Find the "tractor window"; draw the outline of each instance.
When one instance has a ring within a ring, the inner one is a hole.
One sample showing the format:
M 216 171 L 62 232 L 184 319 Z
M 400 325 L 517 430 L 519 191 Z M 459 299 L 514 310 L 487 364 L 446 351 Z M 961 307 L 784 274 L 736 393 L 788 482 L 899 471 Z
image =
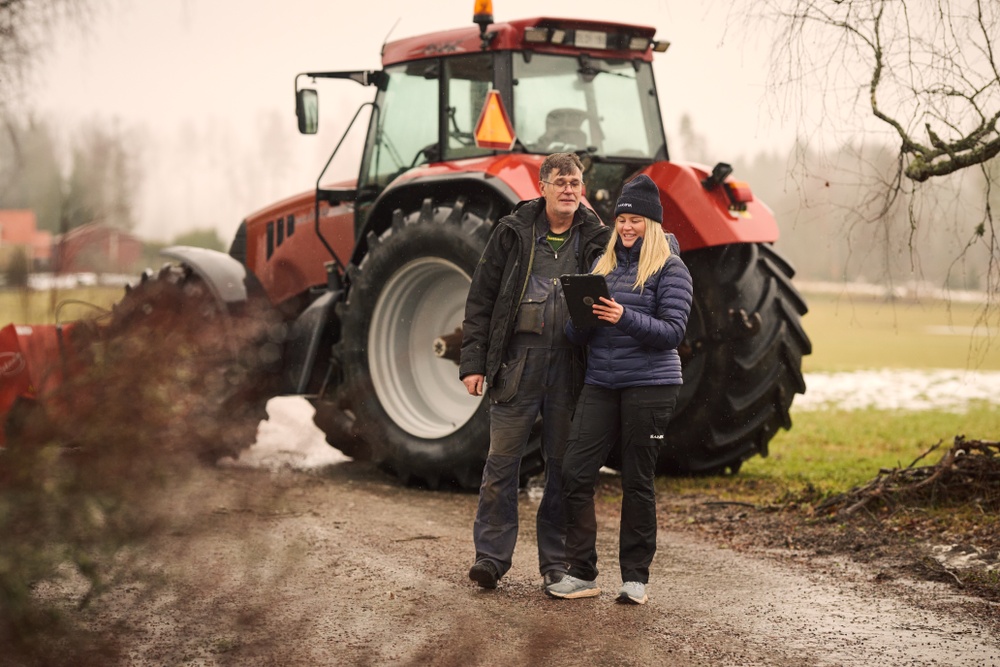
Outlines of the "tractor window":
M 534 53 L 529 58 L 514 56 L 515 131 L 530 152 L 547 153 L 562 151 L 592 150 L 601 155 L 655 159 L 664 151 L 664 137 L 649 64 L 595 59 L 587 57 L 555 56 Z
M 445 133 L 447 140 L 445 158 L 454 159 L 486 155 L 492 153 L 492 149 L 476 147 L 474 135 L 475 127 L 489 91 L 494 87 L 493 78 L 493 58 L 491 54 L 478 54 L 472 56 L 456 57 L 445 59 L 448 104 Z
M 439 64 L 437 60 L 413 62 L 384 70 L 389 79 L 377 98 L 378 113 L 374 115 L 368 143 L 370 153 L 367 157 L 366 184 L 384 187 L 399 174 L 417 164 L 437 159 L 438 150 Z

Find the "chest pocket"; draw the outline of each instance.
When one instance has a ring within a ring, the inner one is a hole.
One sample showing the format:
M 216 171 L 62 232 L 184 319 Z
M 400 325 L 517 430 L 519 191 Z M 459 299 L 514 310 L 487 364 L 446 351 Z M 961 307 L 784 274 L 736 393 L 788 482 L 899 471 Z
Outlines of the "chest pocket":
M 551 288 L 548 282 L 537 276 L 531 275 L 525 293 L 519 306 L 515 326 L 515 333 L 532 333 L 539 334 L 543 333 L 545 322 L 545 313 L 546 305 L 551 293 Z

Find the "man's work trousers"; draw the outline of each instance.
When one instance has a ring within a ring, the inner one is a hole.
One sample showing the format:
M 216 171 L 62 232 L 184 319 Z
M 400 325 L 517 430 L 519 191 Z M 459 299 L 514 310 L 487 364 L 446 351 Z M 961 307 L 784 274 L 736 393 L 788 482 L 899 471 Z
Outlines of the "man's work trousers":
M 566 518 L 566 558 L 571 576 L 590 581 L 597 578 L 596 521 L 594 498 L 599 472 L 614 444 L 621 442 L 622 503 L 619 542 L 619 557 L 622 581 L 648 582 L 649 568 L 656 550 L 656 513 L 654 481 L 657 458 L 680 390 L 679 385 L 646 386 L 621 389 L 609 389 L 586 384 L 577 404 L 563 464 L 563 487 Z
M 542 498 L 537 512 L 536 525 L 540 573 L 565 569 L 564 547 L 565 537 L 561 485 L 561 467 L 572 416 L 573 401 L 572 380 L 572 348 L 528 348 L 520 351 L 528 355 L 516 394 L 510 402 L 490 404 L 490 448 L 483 475 L 474 529 L 476 560 L 488 559 L 496 565 L 501 576 L 510 569 L 518 532 L 518 486 L 521 460 L 538 417 L 541 413 L 541 449 L 545 465 L 545 480 Z

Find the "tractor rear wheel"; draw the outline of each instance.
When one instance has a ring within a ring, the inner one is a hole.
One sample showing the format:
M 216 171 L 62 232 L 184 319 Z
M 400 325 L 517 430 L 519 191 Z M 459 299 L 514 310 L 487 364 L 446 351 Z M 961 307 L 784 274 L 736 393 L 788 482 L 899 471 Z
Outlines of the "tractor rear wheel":
M 803 356 L 811 353 L 811 342 L 800 324 L 808 308 L 791 281 L 795 269 L 767 244 L 735 244 L 686 252 L 682 257 L 692 273 L 694 288 L 694 301 L 682 353 L 684 383 L 658 464 L 658 474 L 713 474 L 738 471 L 743 461 L 757 454 L 767 456 L 769 443 L 779 429 L 791 427 L 789 411 L 794 395 L 806 391 L 801 368 Z
M 488 401 L 469 396 L 458 376 L 458 356 L 465 303 L 472 276 L 489 236 L 489 223 L 467 207 L 463 197 L 454 202 L 437 205 L 427 198 L 418 212 L 395 211 L 393 223 L 381 236 L 369 235 L 367 252 L 360 264 L 349 268 L 350 289 L 346 303 L 338 306 L 342 335 L 334 350 L 344 376 L 335 400 L 342 418 L 332 419 L 330 410 L 317 407 L 317 425 L 326 430 L 331 444 L 350 454 L 361 453 L 406 482 L 419 482 L 434 488 L 451 482 L 465 488 L 478 488 L 489 442 Z

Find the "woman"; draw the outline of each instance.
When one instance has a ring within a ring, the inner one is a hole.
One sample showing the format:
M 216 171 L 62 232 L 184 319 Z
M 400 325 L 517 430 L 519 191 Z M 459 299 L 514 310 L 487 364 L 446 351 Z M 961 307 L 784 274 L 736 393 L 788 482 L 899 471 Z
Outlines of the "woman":
M 692 283 L 689 271 L 677 253 L 676 241 L 660 229 L 663 215 L 658 188 L 648 176 L 641 175 L 625 184 L 615 209 L 615 225 L 605 253 L 596 261 L 591 273 L 606 275 L 610 297 L 593 306 L 594 315 L 610 325 L 581 330 L 568 323 L 566 333 L 575 343 L 588 345 L 586 381 L 577 405 L 563 465 L 563 490 L 567 524 L 566 556 L 569 576 L 545 589 L 551 597 L 574 599 L 599 595 L 594 497 L 599 471 L 616 441 L 621 443 L 622 502 L 619 559 L 623 584 L 616 600 L 627 603 L 644 604 L 647 600 L 645 589 L 656 545 L 656 526 L 654 481 L 657 456 L 682 383 L 681 364 L 677 349 L 683 340 L 692 300 Z

